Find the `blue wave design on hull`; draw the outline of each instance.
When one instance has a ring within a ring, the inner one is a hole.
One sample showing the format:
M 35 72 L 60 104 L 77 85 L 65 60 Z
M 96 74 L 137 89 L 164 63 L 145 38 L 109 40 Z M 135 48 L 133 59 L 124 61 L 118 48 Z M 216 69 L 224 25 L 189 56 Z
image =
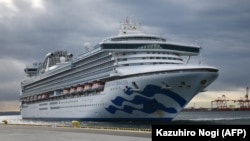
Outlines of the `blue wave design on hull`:
M 162 89 L 161 87 L 154 85 L 147 85 L 142 92 L 137 92 L 143 95 L 148 97 L 152 97 L 156 95 L 154 94 L 163 94 L 170 97 L 176 101 L 181 107 L 183 107 L 187 101 L 182 97 L 176 93 L 174 93 L 174 92 L 167 89 Z
M 121 97 L 118 97 L 114 100 L 111 101 L 116 105 L 117 105 L 121 106 L 124 101 L 126 101 L 130 102 L 134 104 L 143 104 L 143 108 L 141 109 L 136 108 L 128 105 L 126 105 L 121 109 L 111 105 L 107 108 L 105 109 L 109 111 L 109 112 L 114 114 L 117 110 L 120 110 L 130 114 L 132 114 L 133 110 L 136 110 L 144 112 L 149 114 L 155 112 L 156 110 L 160 110 L 171 113 L 175 113 L 177 112 L 176 109 L 172 108 L 173 107 L 168 108 L 164 106 L 164 105 L 160 103 L 155 99 L 151 100 L 152 99 L 147 99 L 143 97 L 139 96 L 135 96 L 135 98 L 131 101 L 125 99 Z
M 132 100 L 128 100 L 120 96 L 118 96 L 113 100 L 111 100 L 114 105 L 117 105 L 115 106 L 109 105 L 109 107 L 105 109 L 112 114 L 115 114 L 117 110 L 120 110 L 127 113 L 132 114 L 133 111 L 136 110 L 141 111 L 148 114 L 156 112 L 157 110 L 161 110 L 170 113 L 177 113 L 177 111 L 175 108 L 171 107 L 166 107 L 155 99 L 156 98 L 151 99 L 157 94 L 162 94 L 168 96 L 173 99 L 182 107 L 184 106 L 187 101 L 183 98 L 177 94 L 167 89 L 162 89 L 161 87 L 153 85 L 147 85 L 144 89 L 144 90 L 140 92 L 138 91 L 135 92 L 144 96 L 136 95 Z M 135 105 L 143 104 L 143 107 L 141 108 L 131 107 L 133 106 L 127 105 L 123 106 L 124 107 L 122 108 L 117 108 L 116 106 L 120 106 L 125 102 L 128 102 L 132 104 L 137 104 Z M 131 94 L 135 93 L 132 88 L 128 87 L 127 86 L 125 91 L 124 89 L 124 93 L 128 95 L 133 95 Z M 149 98 L 145 98 L 145 96 L 147 97 Z

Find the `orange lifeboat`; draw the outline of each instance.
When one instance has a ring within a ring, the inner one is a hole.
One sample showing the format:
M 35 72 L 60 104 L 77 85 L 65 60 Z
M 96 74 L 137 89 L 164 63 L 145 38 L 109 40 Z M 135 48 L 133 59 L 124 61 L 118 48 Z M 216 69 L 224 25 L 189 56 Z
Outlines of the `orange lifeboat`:
M 35 101 L 37 100 L 37 96 L 36 94 L 33 98 L 34 102 Z
M 46 94 L 43 94 L 44 99 L 45 99 L 49 98 L 49 94 L 48 93 L 44 93 Z
M 45 93 L 41 95 L 41 99 L 45 99 L 48 98 L 48 93 Z
M 37 97 L 38 100 L 42 99 L 42 95 L 40 93 Z
M 33 100 L 33 96 L 30 96 L 29 99 L 31 103 Z
M 92 90 L 99 90 L 104 88 L 104 83 L 97 81 L 99 82 L 94 82 L 93 87 L 92 85 Z
M 84 89 L 83 90 L 84 92 L 92 90 L 92 83 L 88 83 L 84 85 Z
M 76 92 L 82 92 L 84 89 L 84 85 L 78 85 L 77 88 Z
M 74 86 L 73 85 L 70 89 L 69 93 L 72 94 L 76 92 L 76 87 Z
M 70 88 L 64 88 L 63 93 L 64 94 L 68 94 L 70 92 Z

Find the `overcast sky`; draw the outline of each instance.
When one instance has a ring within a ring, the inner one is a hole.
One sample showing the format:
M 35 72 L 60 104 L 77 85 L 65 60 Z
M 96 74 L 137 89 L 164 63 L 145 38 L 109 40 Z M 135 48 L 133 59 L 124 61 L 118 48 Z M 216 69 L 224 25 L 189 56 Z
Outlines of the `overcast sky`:
M 19 100 L 20 82 L 25 76 L 24 71 L 26 64 L 31 64 L 33 60 L 41 61 L 47 53 L 62 49 L 71 52 L 76 56 L 85 51 L 83 44 L 87 42 L 94 45 L 105 38 L 109 36 L 118 34 L 119 23 L 128 16 L 132 16 L 137 21 L 141 24 L 142 28 L 145 32 L 163 36 L 172 41 L 193 44 L 197 44 L 202 46 L 202 52 L 203 62 L 209 65 L 217 67 L 220 70 L 218 79 L 213 84 L 208 87 L 208 92 L 199 95 L 191 102 L 210 104 L 210 100 L 218 97 L 224 94 L 233 99 L 234 94 L 237 98 L 244 97 L 246 87 L 250 85 L 250 0 L 156 0 L 57 0 L 0 0 L 0 94 L 0 103 L 4 101 L 15 101 Z

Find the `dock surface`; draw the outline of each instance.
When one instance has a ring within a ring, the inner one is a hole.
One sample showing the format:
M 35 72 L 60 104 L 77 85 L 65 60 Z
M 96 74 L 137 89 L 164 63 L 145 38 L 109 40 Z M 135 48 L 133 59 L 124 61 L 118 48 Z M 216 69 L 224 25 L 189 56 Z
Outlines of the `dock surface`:
M 58 127 L 49 127 L 39 126 L 19 125 L 0 125 L 0 139 L 4 141 L 118 141 L 116 140 L 123 141 L 151 141 L 151 133 L 149 132 L 130 131 L 110 130 L 95 129 L 81 128 Z

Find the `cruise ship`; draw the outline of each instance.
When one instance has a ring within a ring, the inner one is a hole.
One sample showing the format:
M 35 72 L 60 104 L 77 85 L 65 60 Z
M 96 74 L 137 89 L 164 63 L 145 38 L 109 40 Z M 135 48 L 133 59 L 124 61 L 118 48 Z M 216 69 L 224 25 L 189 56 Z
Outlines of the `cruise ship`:
M 128 18 L 120 23 L 119 35 L 109 37 L 100 42 L 87 51 L 74 58 L 70 52 L 60 50 L 48 53 L 40 63 L 34 63 L 24 69 L 26 76 L 21 82 L 20 109 L 23 119 L 58 120 L 100 121 L 172 121 L 188 103 L 197 95 L 217 79 L 219 70 L 215 67 L 189 61 L 192 58 L 199 58 L 201 47 L 196 45 L 190 45 L 170 42 L 161 36 L 147 34 L 141 31 L 139 24 Z

